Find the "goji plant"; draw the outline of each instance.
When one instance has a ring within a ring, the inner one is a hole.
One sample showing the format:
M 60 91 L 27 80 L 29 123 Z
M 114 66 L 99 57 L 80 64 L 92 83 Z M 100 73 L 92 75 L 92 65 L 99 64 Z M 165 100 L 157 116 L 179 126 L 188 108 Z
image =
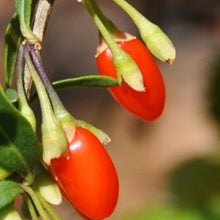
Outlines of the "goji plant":
M 8 219 L 15 220 L 24 218 L 35 220 L 39 218 L 44 220 L 53 219 L 61 219 L 49 204 L 58 205 L 62 202 L 62 193 L 79 213 L 89 219 L 103 219 L 111 215 L 116 206 L 119 193 L 119 182 L 117 172 L 105 146 L 111 140 L 106 133 L 85 121 L 77 119 L 68 112 L 56 92 L 57 88 L 78 87 L 100 87 L 107 88 L 115 99 L 126 109 L 141 119 L 149 121 L 157 119 L 163 112 L 165 101 L 165 88 L 162 76 L 153 56 L 167 63 L 172 63 L 175 58 L 175 49 L 171 41 L 161 29 L 147 19 L 128 3 L 124 0 L 113 0 L 119 7 L 127 13 L 134 22 L 139 30 L 142 41 L 131 35 L 118 29 L 113 22 L 106 17 L 95 0 L 84 0 L 78 1 L 90 14 L 98 31 L 99 43 L 96 55 L 96 62 L 100 75 L 91 75 L 81 76 L 50 82 L 41 58 L 42 43 L 51 11 L 54 1 L 42 0 L 15 0 L 15 12 L 5 31 L 4 64 L 4 84 L 0 84 L 0 219 Z M 37 99 L 39 100 L 42 118 L 38 121 L 32 109 L 32 103 Z M 22 199 L 21 207 L 14 207 L 14 202 L 18 196 Z M 41 123 L 40 137 L 36 136 L 38 123 Z

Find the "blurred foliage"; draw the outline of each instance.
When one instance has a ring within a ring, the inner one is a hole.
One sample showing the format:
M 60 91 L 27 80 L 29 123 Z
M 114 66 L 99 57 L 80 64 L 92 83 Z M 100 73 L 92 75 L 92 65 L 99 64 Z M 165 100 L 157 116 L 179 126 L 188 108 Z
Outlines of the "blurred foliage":
M 220 164 L 213 162 L 211 158 L 209 159 L 204 159 L 196 159 L 189 161 L 185 163 L 174 171 L 171 175 L 170 180 L 171 181 L 170 188 L 171 192 L 173 192 L 176 198 L 176 202 L 182 205 L 187 206 L 195 206 L 200 207 L 206 206 L 207 201 L 214 198 L 218 195 L 220 196 Z
M 182 209 L 179 207 L 174 206 L 176 205 L 170 204 L 162 204 L 160 205 L 152 206 L 142 210 L 135 213 L 129 214 L 123 218 L 121 219 L 124 220 L 206 220 L 200 213 L 199 211 L 195 209 L 191 209 L 187 208 Z
M 220 163 L 216 161 L 216 157 L 208 157 L 204 158 L 195 159 L 187 161 L 170 173 L 170 182 L 168 190 L 172 196 L 170 196 L 168 200 L 163 203 L 154 205 L 147 205 L 146 208 L 133 213 L 130 213 L 123 217 L 122 220 L 220 220 Z

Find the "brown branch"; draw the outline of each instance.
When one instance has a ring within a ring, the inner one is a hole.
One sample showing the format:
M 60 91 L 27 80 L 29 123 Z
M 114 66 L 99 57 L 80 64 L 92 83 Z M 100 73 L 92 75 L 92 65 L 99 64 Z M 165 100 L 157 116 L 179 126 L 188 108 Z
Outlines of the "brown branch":
M 33 27 L 33 31 L 41 42 L 42 43 L 44 39 L 45 33 L 50 15 L 51 13 L 54 1 L 55 0 L 39 0 L 34 18 Z M 25 90 L 28 98 L 29 98 L 31 94 L 32 82 L 31 75 L 26 65 L 25 64 L 24 73 L 24 80 Z

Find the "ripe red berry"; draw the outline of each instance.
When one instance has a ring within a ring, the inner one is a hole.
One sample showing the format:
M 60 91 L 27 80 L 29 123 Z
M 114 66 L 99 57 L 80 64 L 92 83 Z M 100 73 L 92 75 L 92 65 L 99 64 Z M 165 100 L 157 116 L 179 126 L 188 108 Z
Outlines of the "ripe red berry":
M 129 54 L 136 63 L 140 70 L 142 74 L 145 88 L 145 92 L 140 92 L 136 91 L 130 87 L 124 82 L 122 82 L 121 86 L 117 86 L 108 88 L 108 89 L 111 94 L 122 106 L 135 115 L 145 120 L 150 121 L 157 119 L 162 113 L 164 108 L 165 102 L 165 88 L 163 80 L 160 71 L 147 48 L 140 40 L 136 39 L 125 40 L 117 40 L 117 44 L 126 52 Z M 101 75 L 105 75 L 117 78 L 116 69 L 113 62 L 113 57 L 110 48 L 106 48 L 98 53 L 96 57 L 96 61 L 98 69 Z
M 119 183 L 117 173 L 113 163 L 110 157 L 102 144 L 92 133 L 85 129 L 80 127 L 76 127 L 74 138 L 68 146 L 69 154 L 68 158 L 61 156 L 60 158 L 51 160 L 51 168 L 61 189 L 67 198 L 78 211 L 87 217 L 93 219 L 103 219 L 109 216 L 115 208 L 118 199 L 119 187 Z

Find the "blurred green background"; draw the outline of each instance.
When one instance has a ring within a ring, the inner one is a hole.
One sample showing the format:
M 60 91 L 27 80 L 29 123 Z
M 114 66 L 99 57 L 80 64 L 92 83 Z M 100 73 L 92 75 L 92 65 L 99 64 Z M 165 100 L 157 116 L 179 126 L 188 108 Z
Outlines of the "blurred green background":
M 220 78 L 220 0 L 200 0 L 196 1 L 182 0 L 129 0 L 132 4 L 148 18 L 159 25 L 172 38 L 177 50 L 177 58 L 172 66 L 157 61 L 163 75 L 166 84 L 167 98 L 165 110 L 161 118 L 154 122 L 149 123 L 139 120 L 119 106 L 112 98 L 105 89 L 79 89 L 62 91 L 58 93 L 68 108 L 76 118 L 86 120 L 107 132 L 113 141 L 106 147 L 118 170 L 120 181 L 120 195 L 118 204 L 115 211 L 108 220 L 220 220 Z M 47 31 L 42 53 L 45 67 L 51 80 L 59 79 L 76 75 L 97 73 L 94 57 L 98 41 L 96 29 L 89 16 L 81 4 L 76 1 L 56 0 Z M 100 4 L 104 11 L 116 24 L 120 29 L 138 36 L 137 29 L 127 15 L 111 1 L 100 1 Z M 3 50 L 4 30 L 14 10 L 13 1 L 1 0 L 0 13 L 0 78 L 3 82 Z M 78 220 L 82 219 L 64 199 L 63 205 L 57 208 L 63 218 Z M 39 116 L 38 103 L 33 106 Z

